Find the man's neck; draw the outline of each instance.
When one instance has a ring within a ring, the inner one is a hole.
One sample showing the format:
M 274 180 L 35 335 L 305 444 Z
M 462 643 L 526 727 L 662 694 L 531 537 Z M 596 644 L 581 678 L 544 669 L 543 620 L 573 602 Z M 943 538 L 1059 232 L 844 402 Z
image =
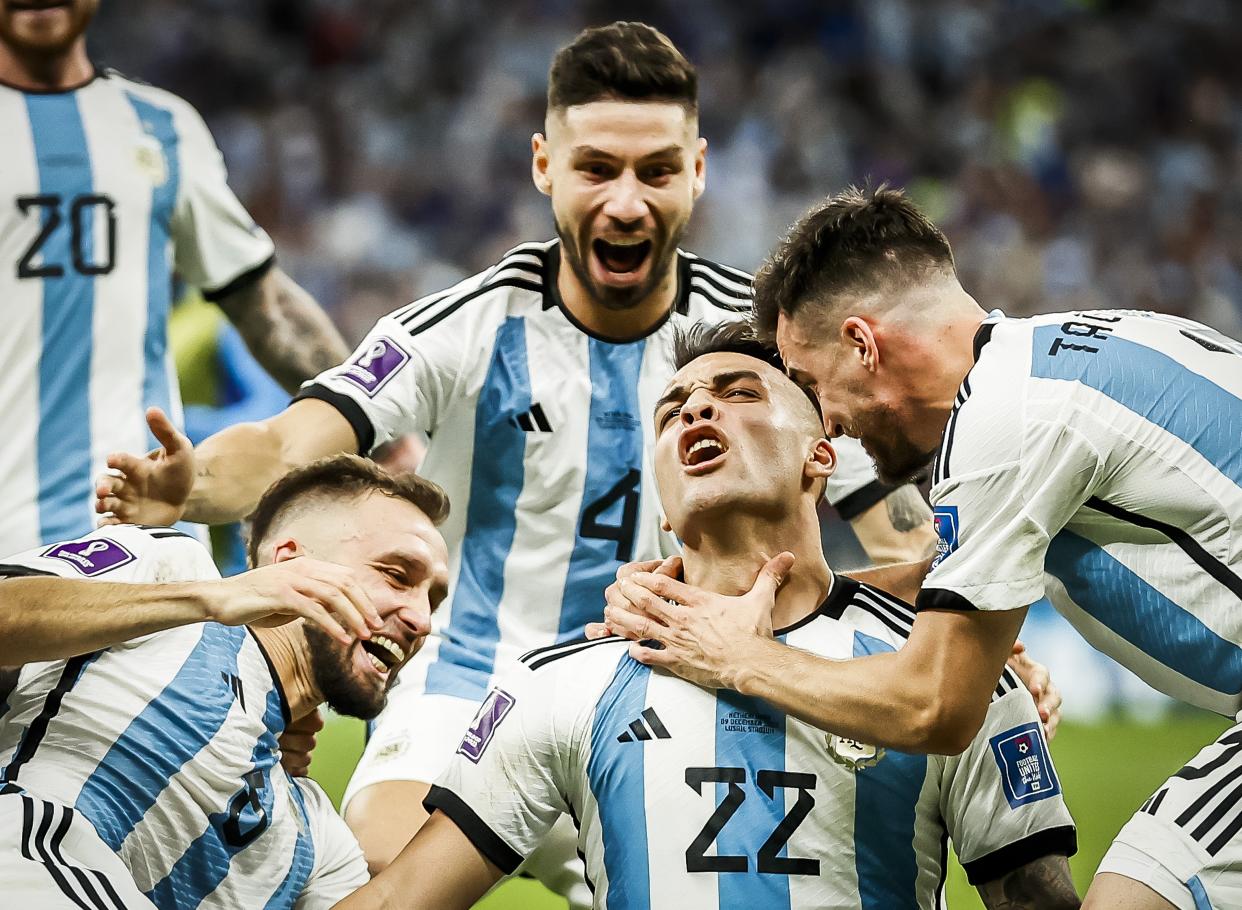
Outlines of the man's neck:
M 313 683 L 306 643 L 301 630 L 301 622 L 293 622 L 276 627 L 250 627 L 270 661 L 287 702 L 291 721 L 295 721 L 315 710 L 324 700 Z
M 50 54 L 23 54 L 8 45 L 0 43 L 0 82 L 19 89 L 38 92 L 63 91 L 83 85 L 90 81 L 94 73 L 94 68 L 87 55 L 85 38 L 81 37 L 64 53 Z
M 673 262 L 661 283 L 645 298 L 633 307 L 615 310 L 605 307 L 594 300 L 562 255 L 559 262 L 557 278 L 557 291 L 565 307 L 576 320 L 591 333 L 606 339 L 622 341 L 643 337 L 664 320 L 675 302 L 678 288 L 678 275 L 677 260 Z
M 724 595 L 734 596 L 750 591 L 759 571 L 768 559 L 785 551 L 794 553 L 795 561 L 785 582 L 777 593 L 772 619 L 773 628 L 778 630 L 795 624 L 817 610 L 828 594 L 833 582 L 833 575 L 823 555 L 818 518 L 808 502 L 803 515 L 775 519 L 732 512 L 726 518 L 704 521 L 711 533 L 688 534 L 683 551 L 684 579 L 688 584 Z

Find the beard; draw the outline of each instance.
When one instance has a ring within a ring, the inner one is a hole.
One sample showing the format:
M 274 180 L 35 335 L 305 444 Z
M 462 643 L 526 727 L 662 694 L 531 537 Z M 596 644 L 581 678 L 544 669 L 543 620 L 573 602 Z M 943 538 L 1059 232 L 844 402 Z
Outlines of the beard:
M 356 645 L 344 646 L 316 625 L 304 623 L 304 631 L 310 655 L 312 682 L 330 707 L 339 714 L 364 720 L 372 720 L 379 714 L 386 704 L 388 690 L 396 674 L 391 672 L 384 686 L 370 685 L 360 678 L 352 657 L 352 650 Z
M 675 253 L 688 226 L 684 223 L 670 234 L 657 227 L 656 234 L 652 238 L 652 248 L 648 255 L 652 257 L 652 266 L 646 280 L 632 287 L 615 287 L 599 283 L 591 276 L 586 257 L 592 254 L 589 240 L 586 241 L 586 249 L 575 240 L 571 232 L 557 220 L 556 231 L 561 245 L 562 257 L 569 265 L 581 285 L 593 301 L 608 310 L 621 311 L 632 309 L 646 300 L 666 278 L 674 260 Z
M 889 485 L 901 485 L 913 481 L 930 463 L 935 456 L 937 449 L 926 451 L 913 442 L 892 409 L 886 405 L 878 405 L 865 416 L 865 428 L 860 431 L 860 441 L 874 463 L 880 480 Z

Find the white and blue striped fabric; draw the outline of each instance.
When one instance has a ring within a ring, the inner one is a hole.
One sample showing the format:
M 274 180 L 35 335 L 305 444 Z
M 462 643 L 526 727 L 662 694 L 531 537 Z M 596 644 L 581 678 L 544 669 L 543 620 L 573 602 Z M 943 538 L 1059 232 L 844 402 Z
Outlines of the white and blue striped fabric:
M 154 634 L 80 657 L 26 665 L 0 719 L 0 783 L 82 814 L 129 870 L 138 888 L 161 910 L 189 907 L 329 907 L 368 879 L 359 846 L 317 784 L 290 779 L 279 765 L 278 738 L 289 720 L 283 692 L 256 638 L 247 629 L 205 622 Z M 0 577 L 45 574 L 123 582 L 200 581 L 219 577 L 207 551 L 196 541 L 173 530 L 119 526 L 6 560 L 0 567 Z
M 994 315 L 985 322 L 976 341 L 977 361 L 963 384 L 935 466 L 932 500 L 942 555 L 925 584 L 918 606 L 992 610 L 1021 608 L 1046 595 L 1091 643 L 1170 696 L 1234 717 L 1242 707 L 1242 345 L 1202 325 L 1171 316 L 1131 311 L 1090 311 L 1016 320 Z
M 536 847 L 560 814 L 572 815 L 596 907 L 611 910 L 719 910 L 815 907 L 830 910 L 927 910 L 942 907 L 949 839 L 973 882 L 989 881 L 1044 855 L 1074 853 L 1076 837 L 1030 696 L 1008 671 L 998 686 L 982 729 L 968 750 L 956 757 L 900 754 L 835 737 L 779 713 L 765 703 L 725 690 L 708 690 L 631 660 L 624 640 L 565 643 L 529 653 L 489 696 L 425 805 L 443 811 L 498 867 L 510 872 Z M 776 634 L 790 645 L 836 660 L 901 648 L 913 621 L 912 608 L 870 587 L 838 575 L 828 601 L 801 622 Z
M 745 273 L 681 251 L 677 256 L 678 296 L 670 318 L 641 339 L 619 344 L 590 335 L 563 306 L 555 289 L 560 246 L 556 241 L 520 245 L 489 270 L 382 318 L 349 360 L 306 385 L 299 396 L 329 401 L 353 424 L 362 453 L 411 432 L 426 432 L 431 439 L 420 472 L 446 489 L 454 508 L 442 531 L 450 548 L 450 597 L 433 618 L 434 634 L 402 674 L 401 689 L 481 700 L 497 670 L 527 650 L 578 637 L 587 622 L 601 619 L 604 590 L 622 563 L 675 553 L 676 542 L 660 531 L 661 516 L 650 463 L 653 406 L 673 374 L 672 339 L 677 327 L 744 317 L 751 310 L 751 278 Z M 829 485 L 828 498 L 835 503 L 876 481 L 869 459 L 858 446 L 841 455 L 845 466 Z
M 173 271 L 211 296 L 258 274 L 272 260 L 272 242 L 252 221 L 227 186 L 221 156 L 197 112 L 176 96 L 105 71 L 74 91 L 32 94 L 0 85 L 0 298 L 5 304 L 4 331 L 0 333 L 0 471 L 10 492 L 0 519 L 0 553 L 11 553 L 85 533 L 94 526 L 93 483 L 110 451 L 145 451 L 152 443 L 144 421 L 144 408 L 156 405 L 178 417 L 180 406 L 166 333 Z

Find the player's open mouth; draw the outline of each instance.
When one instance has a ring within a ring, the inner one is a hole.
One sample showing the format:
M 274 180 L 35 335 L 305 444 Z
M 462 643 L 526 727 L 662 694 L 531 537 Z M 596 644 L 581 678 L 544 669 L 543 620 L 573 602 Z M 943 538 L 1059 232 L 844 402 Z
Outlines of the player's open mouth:
M 729 443 L 717 429 L 709 425 L 702 425 L 687 429 L 680 438 L 679 445 L 681 461 L 693 474 L 704 473 L 713 468 L 729 450 Z
M 609 241 L 597 238 L 592 243 L 592 250 L 605 273 L 617 276 L 631 275 L 641 270 L 648 258 L 652 248 L 652 242 L 647 239 L 620 239 Z
M 383 635 L 376 634 L 369 640 L 365 640 L 360 643 L 363 650 L 372 667 L 382 676 L 386 676 L 389 672 L 400 667 L 404 662 L 406 655 L 404 650 L 395 642 Z

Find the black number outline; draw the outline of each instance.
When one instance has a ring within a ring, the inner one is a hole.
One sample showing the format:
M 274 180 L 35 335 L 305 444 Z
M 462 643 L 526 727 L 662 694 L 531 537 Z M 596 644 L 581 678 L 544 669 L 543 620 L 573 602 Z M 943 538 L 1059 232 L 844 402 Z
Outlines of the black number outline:
M 698 795 L 702 795 L 701 784 L 708 783 L 728 783 L 728 790 L 725 797 L 718 805 L 700 832 L 686 849 L 686 872 L 747 872 L 749 865 L 748 856 L 742 855 L 705 856 L 705 852 L 715 840 L 725 825 L 745 800 L 745 793 L 741 786 L 745 781 L 745 772 L 743 768 L 723 767 L 692 767 L 685 770 L 685 781 Z
M 40 231 L 31 245 L 17 262 L 17 275 L 19 279 L 52 277 L 63 277 L 65 269 L 62 265 L 45 263 L 39 266 L 31 266 L 31 261 L 62 221 L 60 209 L 61 197 L 53 194 L 40 194 L 36 195 L 17 197 L 16 204 L 22 215 L 27 215 L 33 206 L 40 206 L 49 215 L 41 223 Z
M 261 802 L 259 793 L 267 788 L 266 776 L 263 770 L 256 768 L 244 775 L 246 786 L 233 797 L 228 805 L 229 815 L 222 827 L 223 839 L 231 846 L 238 849 L 246 847 L 264 833 L 270 825 L 270 819 Z M 258 821 L 246 831 L 241 830 L 241 815 L 248 806 L 258 813 Z
M 615 541 L 617 545 L 615 558 L 622 562 L 632 561 L 636 529 L 639 515 L 641 471 L 631 468 L 621 479 L 583 511 L 578 533 L 583 537 Z M 599 518 L 612 504 L 624 499 L 622 516 L 620 525 L 601 524 Z
M 71 246 L 73 265 L 78 273 L 84 275 L 101 275 L 110 273 L 115 266 L 116 243 L 116 229 L 115 204 L 109 196 L 98 194 L 86 194 L 74 198 L 70 211 L 72 238 Z M 82 213 L 88 206 L 93 207 L 101 204 L 105 206 L 107 218 L 108 236 L 107 252 L 108 256 L 106 263 L 102 265 L 86 262 L 86 253 L 84 239 L 85 230 L 82 226 Z
M 818 875 L 820 870 L 819 859 L 792 857 L 779 857 L 779 851 L 784 848 L 795 831 L 809 815 L 815 804 L 812 792 L 816 786 L 816 775 L 807 773 L 767 770 L 757 772 L 756 783 L 769 799 L 775 800 L 777 790 L 793 788 L 798 790 L 797 800 L 759 850 L 757 868 L 760 873 L 791 875 Z

